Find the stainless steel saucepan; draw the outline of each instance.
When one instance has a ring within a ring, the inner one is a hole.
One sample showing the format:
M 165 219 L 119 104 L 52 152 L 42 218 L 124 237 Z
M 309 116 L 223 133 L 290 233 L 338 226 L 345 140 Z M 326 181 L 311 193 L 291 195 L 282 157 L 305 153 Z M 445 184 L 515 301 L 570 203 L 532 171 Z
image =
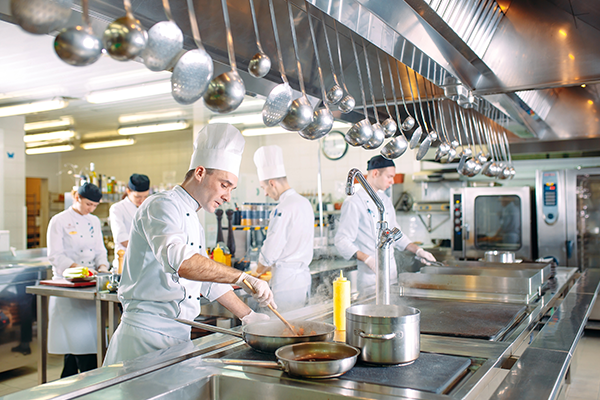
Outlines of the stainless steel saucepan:
M 274 353 L 279 361 L 258 361 L 227 359 L 204 359 L 204 361 L 228 365 L 263 367 L 263 368 L 280 369 L 292 376 L 314 379 L 321 379 L 337 377 L 344 374 L 354 367 L 361 350 L 343 343 L 333 342 L 309 342 L 307 343 L 300 343 L 283 346 Z
M 295 328 L 299 335 L 295 335 L 289 331 L 281 321 L 270 321 L 254 323 L 243 326 L 241 332 L 234 330 L 218 327 L 193 321 L 176 318 L 175 320 L 181 323 L 216 333 L 223 333 L 241 338 L 250 346 L 259 351 L 269 353 L 273 353 L 279 348 L 291 344 L 306 342 L 314 342 L 331 341 L 334 335 L 335 325 L 312 321 L 289 321 Z

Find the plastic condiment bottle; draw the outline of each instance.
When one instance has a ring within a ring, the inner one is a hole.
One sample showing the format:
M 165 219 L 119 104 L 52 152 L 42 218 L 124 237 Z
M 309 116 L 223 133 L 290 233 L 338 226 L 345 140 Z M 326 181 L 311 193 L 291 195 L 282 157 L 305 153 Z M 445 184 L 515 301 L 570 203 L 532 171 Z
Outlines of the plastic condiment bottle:
M 216 245 L 218 246 L 213 250 L 213 260 L 217 262 L 225 264 L 226 260 L 223 250 L 220 246 Z
M 333 309 L 333 316 L 335 328 L 339 331 L 346 331 L 346 317 L 345 313 L 347 308 L 350 307 L 351 301 L 351 282 L 345 278 L 342 271 L 340 271 L 340 276 L 333 283 L 333 300 L 334 304 Z

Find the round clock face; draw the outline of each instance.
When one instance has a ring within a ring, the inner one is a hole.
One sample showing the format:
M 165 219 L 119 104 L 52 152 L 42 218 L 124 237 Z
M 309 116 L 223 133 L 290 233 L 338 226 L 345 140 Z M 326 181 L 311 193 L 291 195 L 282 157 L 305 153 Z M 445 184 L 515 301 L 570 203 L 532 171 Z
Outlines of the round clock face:
M 345 155 L 348 150 L 348 144 L 345 140 L 344 135 L 340 132 L 336 131 L 332 131 L 326 136 L 322 140 L 322 151 L 325 156 L 326 157 L 331 160 L 339 160 Z

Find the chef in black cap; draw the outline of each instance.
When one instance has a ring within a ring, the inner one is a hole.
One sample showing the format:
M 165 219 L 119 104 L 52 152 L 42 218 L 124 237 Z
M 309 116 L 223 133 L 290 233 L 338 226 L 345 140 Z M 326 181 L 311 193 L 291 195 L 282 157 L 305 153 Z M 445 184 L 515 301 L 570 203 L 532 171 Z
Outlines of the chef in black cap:
M 126 250 L 128 243 L 133 218 L 138 208 L 149 196 L 150 180 L 146 175 L 134 173 L 130 178 L 126 190 L 126 197 L 122 200 L 112 205 L 109 210 L 109 219 L 115 245 L 115 255 L 120 250 Z
M 356 258 L 358 266 L 358 289 L 361 294 L 375 290 L 377 261 L 376 251 L 377 245 L 377 224 L 379 217 L 378 209 L 365 190 L 361 187 L 356 190 L 355 195 L 347 197 L 342 206 L 339 226 L 335 238 L 335 244 L 338 251 L 345 259 Z M 385 212 L 384 217 L 390 229 L 396 227 L 400 229 L 396 219 L 395 209 L 390 199 L 384 192 L 393 184 L 396 171 L 394 162 L 378 155 L 368 160 L 366 180 L 378 195 L 384 204 Z M 435 261 L 435 256 L 419 247 L 404 235 L 401 239 L 395 242 L 394 246 L 400 250 L 408 250 L 429 261 Z M 392 254 L 390 266 L 390 281 L 393 283 L 397 282 L 397 268 Z
M 97 207 L 102 197 L 100 189 L 92 184 L 86 183 L 73 192 L 73 205 L 51 219 L 48 228 L 48 256 L 53 270 L 53 280 L 62 279 L 65 270 L 76 267 L 86 267 L 93 272 L 108 272 L 108 261 L 99 218 L 91 214 Z M 96 368 L 97 364 L 97 349 L 96 308 L 95 301 L 49 296 L 48 352 L 52 354 L 64 354 L 64 368 L 60 377 L 65 377 Z

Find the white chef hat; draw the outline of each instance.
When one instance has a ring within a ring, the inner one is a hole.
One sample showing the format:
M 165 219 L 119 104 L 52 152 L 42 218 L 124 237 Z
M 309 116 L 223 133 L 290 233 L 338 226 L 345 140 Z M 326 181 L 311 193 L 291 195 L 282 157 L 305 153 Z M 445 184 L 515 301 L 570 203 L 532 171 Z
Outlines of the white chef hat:
M 286 175 L 283 159 L 283 155 L 281 147 L 274 145 L 260 147 L 254 154 L 254 162 L 257 168 L 257 172 L 259 181 L 283 177 L 287 176 Z
M 206 126 L 199 132 L 194 145 L 194 151 L 192 155 L 189 169 L 194 169 L 200 165 L 206 168 L 217 169 L 230 172 L 239 177 L 239 172 L 245 141 L 240 131 L 230 124 L 223 124 L 210 124 Z

